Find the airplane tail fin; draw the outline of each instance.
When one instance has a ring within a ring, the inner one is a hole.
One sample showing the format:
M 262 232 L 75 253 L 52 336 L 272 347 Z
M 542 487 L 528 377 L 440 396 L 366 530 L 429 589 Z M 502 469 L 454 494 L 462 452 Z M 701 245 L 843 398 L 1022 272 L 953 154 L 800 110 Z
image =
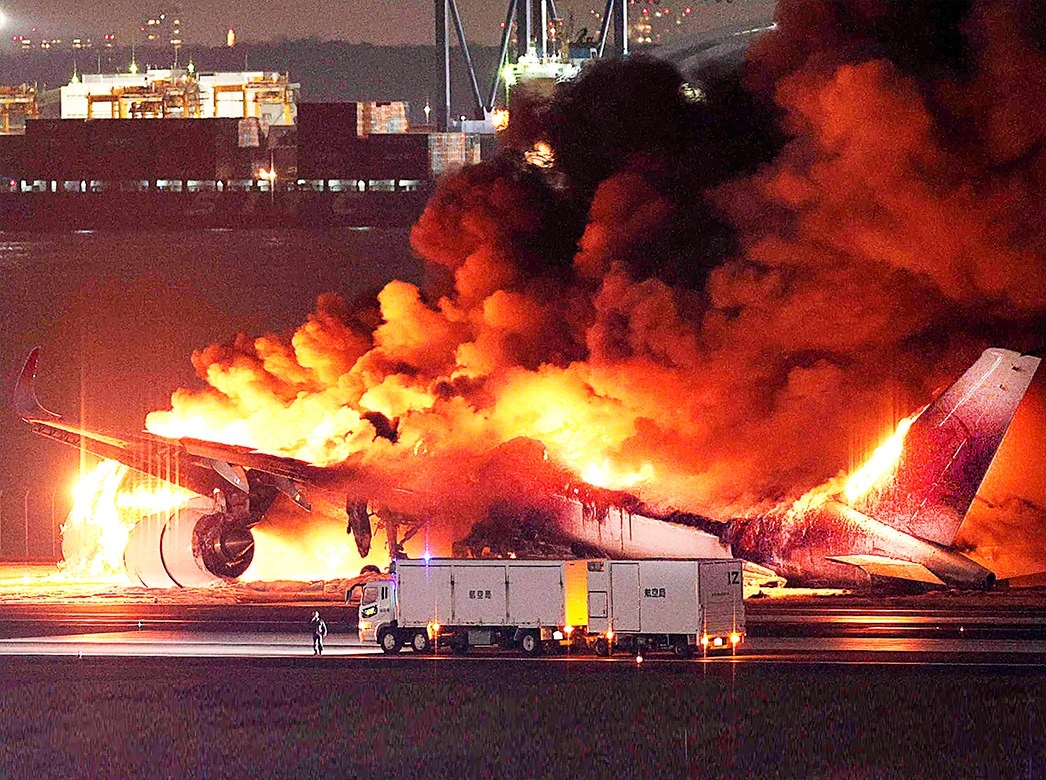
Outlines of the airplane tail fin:
M 40 348 L 36 347 L 29 354 L 20 373 L 12 396 L 11 405 L 13 411 L 26 422 L 50 421 L 60 419 L 60 416 L 45 409 L 38 401 L 35 391 L 35 380 L 39 362 Z
M 860 502 L 861 511 L 903 531 L 946 547 L 951 545 L 1001 442 L 1019 403 L 1025 393 L 1040 362 L 1039 358 L 992 347 L 984 351 L 978 360 L 913 422 L 905 438 L 900 462 L 889 485 Z

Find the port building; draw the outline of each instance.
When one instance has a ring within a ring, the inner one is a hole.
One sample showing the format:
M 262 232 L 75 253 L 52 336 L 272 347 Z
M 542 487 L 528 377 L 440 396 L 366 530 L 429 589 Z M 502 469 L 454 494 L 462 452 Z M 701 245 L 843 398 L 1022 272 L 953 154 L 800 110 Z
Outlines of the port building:
M 295 123 L 299 84 L 291 82 L 286 74 L 262 71 L 196 73 L 194 68 L 168 68 L 126 73 L 88 74 L 77 76 L 61 88 L 61 119 L 176 119 L 253 118 L 271 126 L 289 126 Z

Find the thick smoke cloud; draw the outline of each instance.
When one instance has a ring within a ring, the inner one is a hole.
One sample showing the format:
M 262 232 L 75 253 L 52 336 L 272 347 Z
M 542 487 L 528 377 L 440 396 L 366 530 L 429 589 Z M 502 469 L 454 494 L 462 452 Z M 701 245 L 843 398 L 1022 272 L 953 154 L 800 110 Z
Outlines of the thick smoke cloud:
M 780 4 L 777 29 L 753 47 L 743 72 L 708 69 L 685 82 L 669 65 L 641 58 L 592 64 L 576 81 L 514 112 L 502 156 L 445 179 L 412 232 L 412 245 L 433 271 L 427 288 L 392 281 L 378 296 L 378 311 L 354 312 L 330 295 L 292 337 L 237 338 L 193 355 L 208 391 L 175 393 L 171 410 L 148 417 L 153 432 L 221 439 L 327 464 L 348 461 L 388 481 L 407 485 L 453 538 L 522 485 L 548 487 L 548 473 L 636 494 L 651 505 L 722 517 L 759 512 L 786 502 L 860 460 L 897 418 L 925 402 L 988 345 L 1040 350 L 1046 315 L 1043 206 L 1046 119 L 1039 96 L 1046 74 L 1037 10 L 1033 5 L 801 1 Z M 1046 486 L 1037 482 L 1000 497 L 966 537 L 974 548 L 1008 524 L 1041 527 Z M 516 480 L 491 467 L 520 436 L 543 444 L 526 458 L 509 458 Z M 547 143 L 556 161 L 548 170 L 526 164 L 524 152 Z M 1011 570 L 1046 559 L 1032 548 Z

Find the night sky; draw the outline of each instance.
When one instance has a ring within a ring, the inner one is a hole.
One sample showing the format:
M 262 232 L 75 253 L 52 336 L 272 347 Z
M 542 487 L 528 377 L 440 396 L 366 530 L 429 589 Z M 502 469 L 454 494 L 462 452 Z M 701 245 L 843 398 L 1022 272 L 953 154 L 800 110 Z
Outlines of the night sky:
M 433 39 L 432 3 L 428 0 L 353 0 L 349 2 L 330 2 L 326 0 L 299 0 L 295 2 L 261 2 L 257 0 L 234 3 L 189 2 L 152 4 L 143 0 L 117 0 L 108 3 L 52 0 L 46 3 L 29 0 L 17 0 L 0 4 L 0 9 L 8 20 L 3 35 L 9 41 L 11 35 L 26 34 L 35 26 L 39 36 L 65 37 L 114 31 L 122 42 L 129 42 L 140 21 L 161 8 L 180 8 L 187 45 L 221 45 L 228 27 L 234 27 L 241 42 L 314 37 L 388 45 L 428 43 Z M 692 11 L 690 25 L 693 30 L 705 30 L 753 19 L 767 19 L 774 5 L 773 0 L 686 0 Z M 468 36 L 478 43 L 496 43 L 508 3 L 485 0 L 460 0 L 460 9 Z M 572 10 L 580 27 L 592 7 L 602 10 L 603 2 L 562 1 L 556 6 L 564 19 Z M 668 0 L 660 5 L 668 8 L 673 4 Z

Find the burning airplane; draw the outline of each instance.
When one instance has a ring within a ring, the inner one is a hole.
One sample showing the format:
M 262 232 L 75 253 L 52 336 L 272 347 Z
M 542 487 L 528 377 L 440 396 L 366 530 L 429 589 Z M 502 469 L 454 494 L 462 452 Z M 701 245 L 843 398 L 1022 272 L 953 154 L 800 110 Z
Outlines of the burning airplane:
M 657 517 L 631 496 L 566 484 L 559 493 L 528 499 L 554 534 L 619 557 L 723 557 L 733 553 L 798 581 L 825 585 L 858 584 L 876 576 L 937 586 L 982 587 L 993 585 L 995 574 L 950 547 L 1039 363 L 1040 359 L 1001 349 L 988 349 L 956 382 L 900 430 L 842 486 L 830 482 L 798 500 L 789 509 L 719 525 L 694 516 Z M 404 544 L 426 524 L 426 519 L 394 510 L 361 472 L 342 465 L 325 468 L 232 445 L 189 438 L 171 439 L 149 434 L 124 439 L 69 424 L 40 405 L 33 386 L 40 355 L 38 348 L 29 355 L 15 389 L 13 407 L 35 433 L 78 447 L 190 490 L 197 496 L 171 513 L 146 516 L 132 529 L 123 559 L 131 579 L 147 586 L 198 586 L 239 577 L 251 563 L 254 545 L 252 532 L 281 493 L 306 512 L 312 508 L 308 493 L 320 494 L 329 505 L 344 495 L 345 519 L 363 558 L 370 552 L 373 518 L 381 518 L 390 556 L 401 555 Z
M 1046 63 L 1032 8 L 1018 3 L 855 3 L 781 0 L 775 28 L 753 45 L 742 68 L 687 73 L 705 97 L 694 102 L 674 67 L 639 57 L 597 62 L 535 104 L 514 109 L 495 157 L 444 178 L 409 236 L 411 248 L 424 265 L 423 282 L 390 279 L 373 298 L 350 282 L 319 296 L 315 309 L 291 332 L 286 313 L 258 312 L 259 335 L 240 334 L 192 353 L 199 387 L 174 391 L 169 406 L 146 416 L 144 437 L 86 437 L 89 446 L 140 471 L 176 480 L 211 502 L 189 531 L 165 532 L 192 552 L 197 571 L 233 574 L 251 554 L 247 538 L 290 517 L 329 518 L 328 528 L 350 527 L 361 554 L 446 553 L 474 532 L 479 552 L 503 548 L 484 525 L 504 534 L 516 519 L 620 555 L 679 551 L 685 538 L 747 556 L 800 580 L 849 583 L 879 576 L 966 587 L 990 583 L 989 568 L 1003 577 L 1042 569 L 1046 478 L 1027 456 L 998 470 L 956 538 L 955 534 L 1034 366 L 1032 359 L 1001 350 L 973 362 L 990 343 L 1040 355 L 1046 318 L 1046 231 L 1041 215 L 1046 146 L 1034 86 Z M 824 485 L 842 466 L 855 465 L 872 428 L 927 400 L 973 363 L 972 372 L 915 419 L 867 469 Z M 24 389 L 20 411 L 39 432 L 79 444 L 81 431 L 41 412 Z M 542 142 L 552 151 L 550 168 L 528 164 L 526 153 Z

